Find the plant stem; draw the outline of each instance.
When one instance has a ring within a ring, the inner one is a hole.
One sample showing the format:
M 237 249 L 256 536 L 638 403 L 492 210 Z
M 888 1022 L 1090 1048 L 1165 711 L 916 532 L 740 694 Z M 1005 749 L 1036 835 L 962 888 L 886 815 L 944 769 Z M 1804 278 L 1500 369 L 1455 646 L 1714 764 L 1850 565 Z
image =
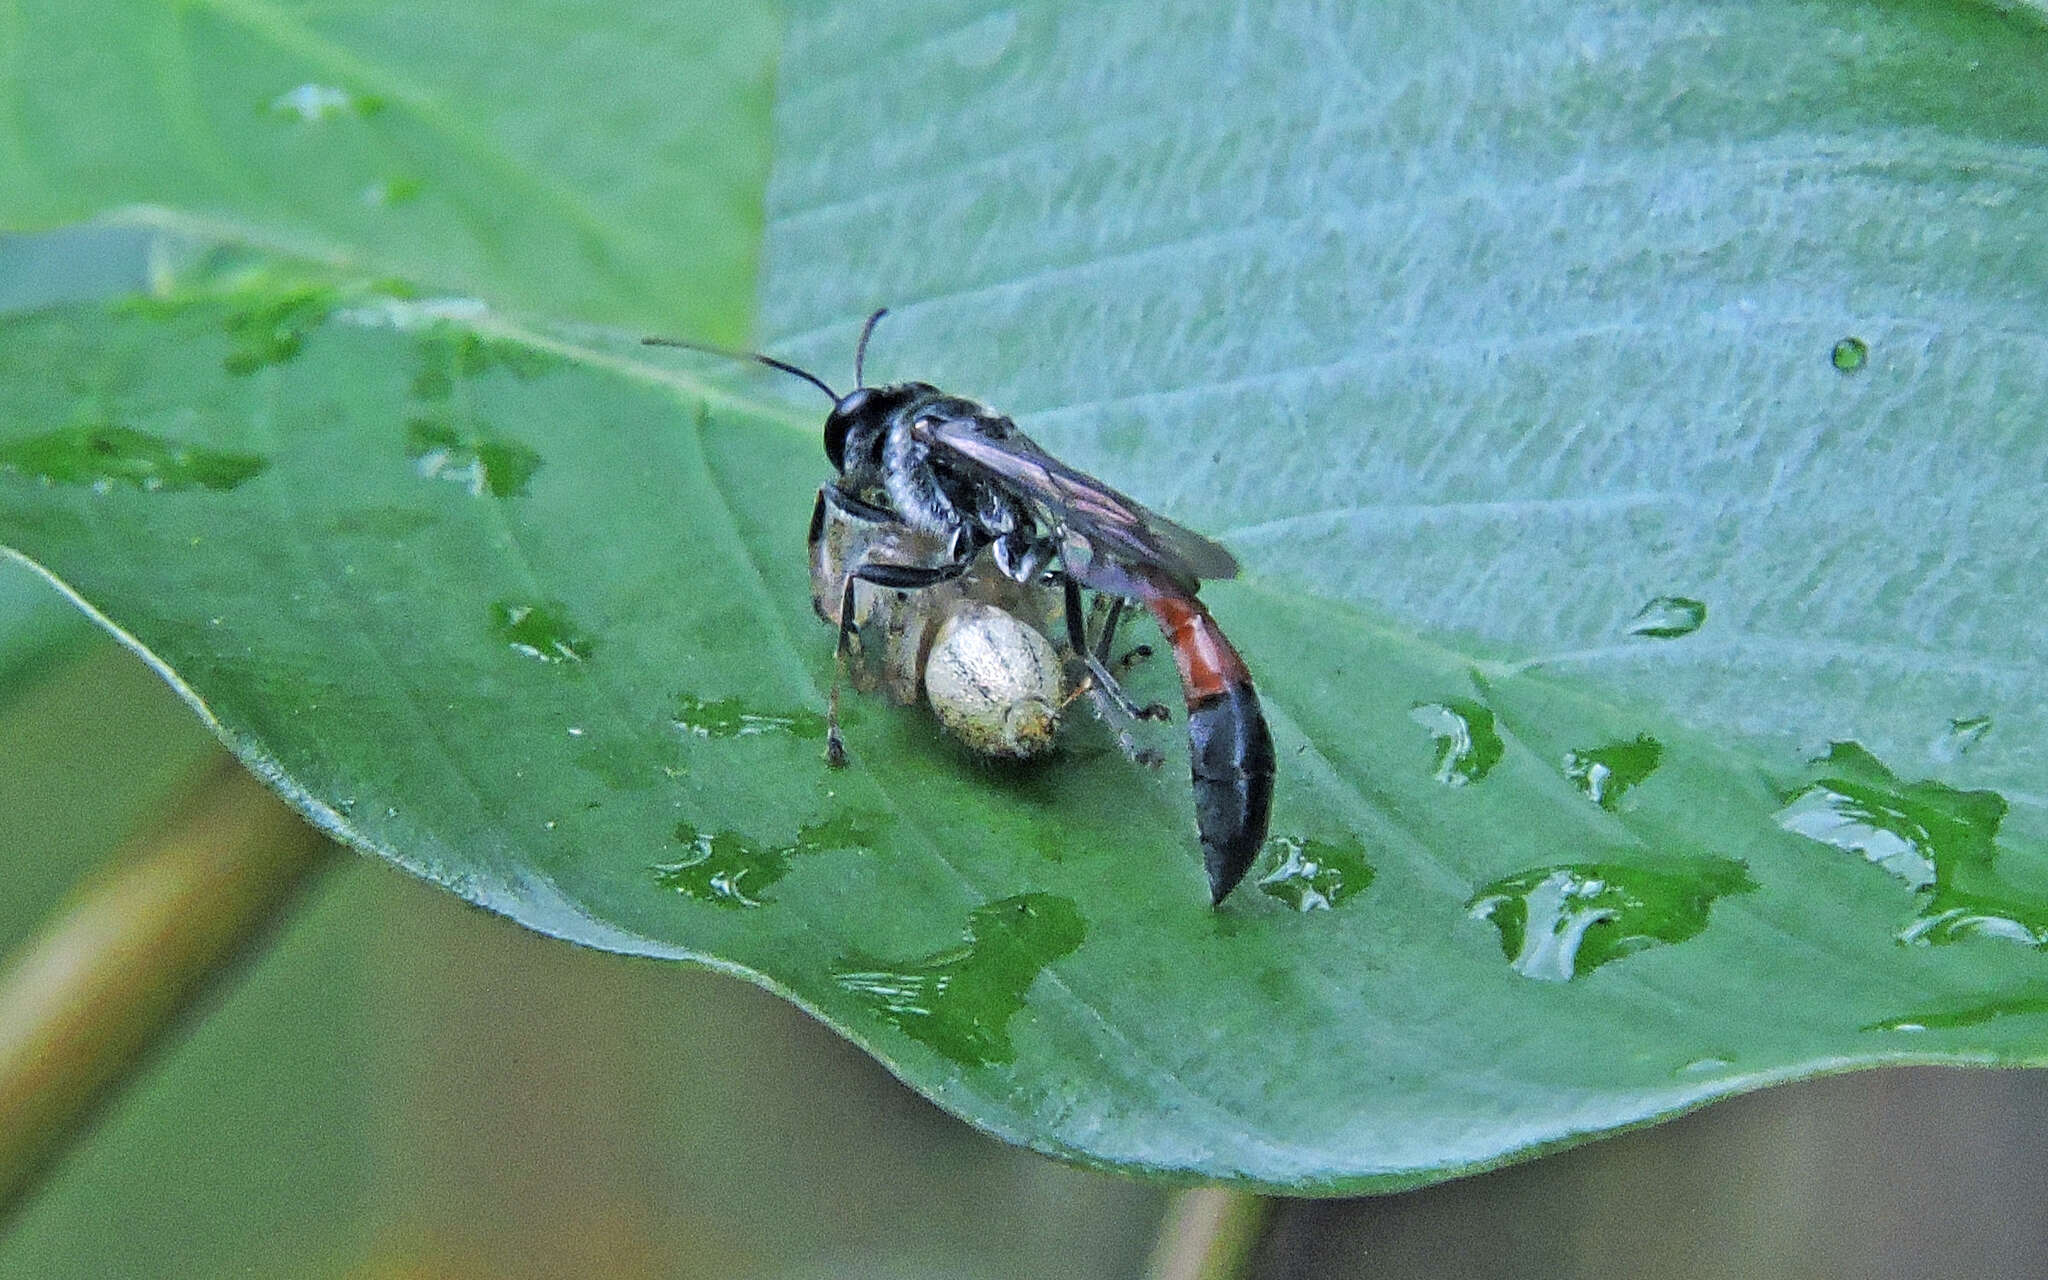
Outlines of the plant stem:
M 326 862 L 331 845 L 238 765 L 229 760 L 206 779 L 169 824 L 132 842 L 0 967 L 0 1220 L 10 1212 L 90 1115 L 93 1104 L 132 1070 L 226 965 L 270 923 L 296 889 Z
M 1149 1280 L 1232 1280 L 1245 1275 L 1273 1204 L 1267 1197 L 1222 1187 L 1199 1187 L 1177 1192 L 1168 1209 L 1146 1273 Z

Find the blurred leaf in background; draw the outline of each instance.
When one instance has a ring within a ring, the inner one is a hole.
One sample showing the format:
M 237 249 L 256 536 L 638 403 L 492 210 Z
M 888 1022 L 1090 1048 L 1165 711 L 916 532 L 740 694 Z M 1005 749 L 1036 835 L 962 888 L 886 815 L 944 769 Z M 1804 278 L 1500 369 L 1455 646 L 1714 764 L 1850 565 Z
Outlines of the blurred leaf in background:
M 31 0 L 10 10 L 0 41 L 11 105 L 0 133 L 0 224 L 30 230 L 103 216 L 400 276 L 423 288 L 471 293 L 558 319 L 593 319 L 739 339 L 750 308 L 767 153 L 764 128 L 774 83 L 776 16 L 766 3 L 475 7 L 456 0 L 347 7 L 227 0 L 169 6 L 132 0 L 101 6 L 89 24 L 53 0 Z
M 158 238 L 153 231 L 124 228 L 85 228 L 52 233 L 0 235 L 0 316 L 144 289 L 148 284 L 149 248 Z M 0 704 L 47 668 L 48 662 L 82 649 L 92 633 L 91 625 L 39 575 L 18 562 L 0 558 Z

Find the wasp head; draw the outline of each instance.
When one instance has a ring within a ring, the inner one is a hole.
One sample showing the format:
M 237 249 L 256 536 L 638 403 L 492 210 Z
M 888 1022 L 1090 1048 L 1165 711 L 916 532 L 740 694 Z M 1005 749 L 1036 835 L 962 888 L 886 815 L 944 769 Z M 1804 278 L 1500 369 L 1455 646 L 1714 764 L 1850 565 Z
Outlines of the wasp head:
M 933 388 L 919 382 L 886 386 L 860 387 L 837 399 L 825 423 L 824 438 L 825 451 L 836 471 L 846 472 L 847 444 L 850 437 L 870 449 L 877 448 L 892 417 L 915 399 L 933 393 Z

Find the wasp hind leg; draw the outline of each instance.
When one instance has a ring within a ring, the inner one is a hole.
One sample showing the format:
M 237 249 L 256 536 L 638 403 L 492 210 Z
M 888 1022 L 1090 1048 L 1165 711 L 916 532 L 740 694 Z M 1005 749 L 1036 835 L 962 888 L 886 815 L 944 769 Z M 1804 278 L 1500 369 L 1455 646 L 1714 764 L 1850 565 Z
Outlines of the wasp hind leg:
M 1066 614 L 1069 645 L 1088 670 L 1094 687 L 1113 703 L 1122 714 L 1133 720 L 1170 720 L 1172 714 L 1163 704 L 1155 703 L 1140 707 L 1125 692 L 1110 669 L 1108 658 L 1114 635 L 1125 602 L 1119 597 L 1113 601 L 1101 639 L 1092 647 L 1087 641 L 1079 586 L 1069 577 L 1062 580 L 1066 597 Z M 1135 657 L 1118 662 L 1118 667 L 1128 667 Z
M 828 764 L 841 769 L 848 761 L 838 715 L 841 681 L 846 672 L 849 652 L 857 631 L 854 619 L 856 582 L 866 582 L 881 588 L 908 591 L 928 588 L 962 576 L 972 561 L 963 560 L 954 564 L 934 567 L 872 562 L 857 563 L 847 574 L 842 591 L 835 649 L 835 672 L 828 699 L 826 757 Z
M 1150 644 L 1142 643 L 1135 645 L 1111 663 L 1115 631 L 1129 602 L 1124 597 L 1112 597 L 1105 614 L 1105 619 L 1094 649 L 1095 657 L 1106 666 L 1111 667 L 1118 676 L 1125 674 L 1140 662 L 1151 657 L 1154 651 Z
M 1099 717 L 1110 727 L 1123 753 L 1135 763 L 1154 769 L 1163 765 L 1163 754 L 1139 744 L 1130 728 L 1137 721 L 1170 719 L 1170 711 L 1159 703 L 1140 708 L 1122 688 L 1109 666 L 1108 657 L 1125 603 L 1121 596 L 1112 600 L 1099 640 L 1092 647 L 1088 641 L 1079 586 L 1072 578 L 1063 578 L 1068 644 L 1088 671 L 1076 693 L 1088 692 Z M 1127 669 L 1133 659 L 1128 656 L 1116 666 Z

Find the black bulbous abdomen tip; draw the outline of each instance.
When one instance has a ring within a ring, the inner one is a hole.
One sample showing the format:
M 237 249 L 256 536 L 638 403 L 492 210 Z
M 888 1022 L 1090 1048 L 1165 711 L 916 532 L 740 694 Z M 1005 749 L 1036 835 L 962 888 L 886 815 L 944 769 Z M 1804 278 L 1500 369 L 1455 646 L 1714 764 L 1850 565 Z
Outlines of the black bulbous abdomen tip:
M 1207 806 L 1198 799 L 1198 816 L 1221 807 L 1229 812 L 1215 814 L 1213 822 L 1205 822 L 1202 834 L 1205 867 L 1210 886 L 1212 905 L 1218 905 L 1242 882 L 1256 860 L 1264 842 L 1271 785 L 1271 775 L 1250 775 L 1237 784 L 1213 788 L 1226 793 Z M 1197 783 L 1198 798 L 1205 785 Z
M 1235 685 L 1191 707 L 1188 713 L 1191 769 L 1198 828 L 1214 906 L 1219 904 L 1241 883 L 1258 856 L 1267 833 L 1275 767 L 1271 736 L 1255 693 L 1249 685 Z

